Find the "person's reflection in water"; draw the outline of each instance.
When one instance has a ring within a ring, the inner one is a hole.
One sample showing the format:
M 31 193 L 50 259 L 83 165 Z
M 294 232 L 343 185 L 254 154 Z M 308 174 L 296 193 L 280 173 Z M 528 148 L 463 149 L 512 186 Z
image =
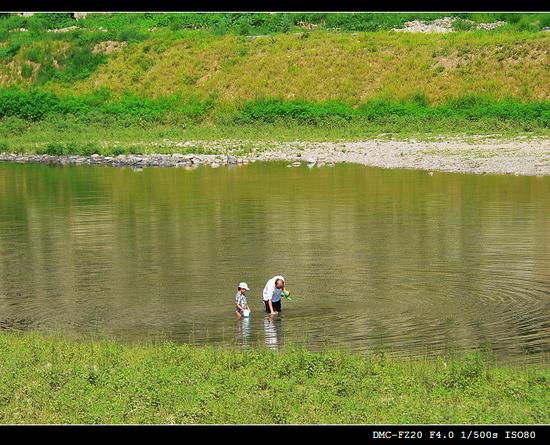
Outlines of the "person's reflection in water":
M 250 345 L 249 341 L 250 333 L 250 317 L 243 317 L 242 319 L 237 321 L 238 328 L 237 339 L 238 345 L 242 348 L 248 348 Z
M 272 349 L 277 350 L 279 345 L 280 337 L 281 321 L 280 316 L 266 315 L 264 318 L 264 333 L 265 343 L 268 348 Z

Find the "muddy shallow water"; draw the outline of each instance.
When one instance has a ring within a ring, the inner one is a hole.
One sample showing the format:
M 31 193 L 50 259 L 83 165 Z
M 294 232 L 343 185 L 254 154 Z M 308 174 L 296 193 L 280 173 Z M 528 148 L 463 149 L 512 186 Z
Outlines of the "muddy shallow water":
M 386 170 L 354 165 L 286 168 L 286 163 L 261 163 L 219 168 L 200 167 L 194 170 L 150 168 L 139 170 L 101 166 L 59 166 L 0 163 L 0 329 L 63 329 L 85 335 L 107 335 L 129 341 L 165 337 L 180 342 L 278 346 L 290 343 L 303 344 L 313 350 L 331 346 L 360 351 L 384 350 L 403 355 L 461 350 L 490 349 L 506 360 L 536 361 L 550 352 L 550 178 L 455 174 L 409 170 Z M 293 301 L 283 303 L 283 313 L 271 320 L 261 313 L 261 291 L 268 278 L 282 273 L 294 295 Z M 245 280 L 252 289 L 247 296 L 253 311 L 249 320 L 236 321 L 233 313 L 236 284 Z

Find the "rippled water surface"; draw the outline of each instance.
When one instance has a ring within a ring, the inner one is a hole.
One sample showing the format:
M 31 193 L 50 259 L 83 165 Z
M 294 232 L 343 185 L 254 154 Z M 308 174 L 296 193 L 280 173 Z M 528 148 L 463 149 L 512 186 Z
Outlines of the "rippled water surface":
M 437 353 L 449 350 L 489 349 L 508 359 L 537 360 L 550 352 L 550 178 L 473 175 L 373 169 L 357 165 L 287 168 L 285 164 L 254 164 L 232 168 L 164 169 L 151 168 L 140 171 L 107 167 L 27 165 L 0 163 L 0 329 L 63 329 L 83 334 L 104 334 L 127 340 L 166 337 L 181 342 L 278 346 L 289 342 L 306 345 L 314 350 L 329 346 L 362 351 L 386 350 L 398 354 Z M 282 273 L 294 295 L 293 301 L 283 303 L 283 312 L 272 320 L 262 315 L 261 291 L 267 279 Z M 248 297 L 253 310 L 250 320 L 236 321 L 233 310 L 237 282 L 245 280 L 252 289 Z

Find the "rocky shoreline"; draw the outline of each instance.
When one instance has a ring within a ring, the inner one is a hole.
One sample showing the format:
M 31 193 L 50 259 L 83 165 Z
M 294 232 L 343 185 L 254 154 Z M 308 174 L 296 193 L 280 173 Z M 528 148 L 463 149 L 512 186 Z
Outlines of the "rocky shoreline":
M 550 139 L 515 138 L 508 140 L 483 140 L 447 139 L 443 141 L 411 141 L 375 140 L 351 142 L 308 142 L 272 143 L 233 141 L 188 141 L 181 143 L 166 140 L 153 146 L 162 147 L 162 152 L 168 148 L 176 153 L 168 154 L 135 154 L 112 156 L 94 154 L 90 156 L 69 155 L 57 156 L 42 154 L 0 153 L 0 161 L 26 163 L 105 165 L 140 169 L 146 167 L 175 167 L 193 169 L 203 165 L 213 168 L 230 165 L 242 165 L 259 161 L 287 161 L 290 168 L 305 165 L 312 167 L 333 166 L 338 163 L 353 163 L 382 168 L 398 168 L 465 173 L 541 176 L 550 175 Z M 218 154 L 186 154 L 178 153 L 184 146 L 188 152 L 192 146 L 199 152 L 209 151 Z M 247 155 L 240 154 L 245 146 Z

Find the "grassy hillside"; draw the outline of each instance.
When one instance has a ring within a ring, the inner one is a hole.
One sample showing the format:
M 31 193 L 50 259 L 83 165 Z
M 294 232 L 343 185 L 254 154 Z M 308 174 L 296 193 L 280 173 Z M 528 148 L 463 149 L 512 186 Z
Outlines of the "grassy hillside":
M 165 32 L 142 41 L 97 41 L 97 35 L 88 43 L 83 43 L 84 37 L 38 38 L 17 44 L 5 42 L 3 48 L 5 62 L 0 69 L 1 86 L 18 85 L 22 87 L 43 86 L 60 94 L 88 94 L 97 89 L 107 89 L 117 97 L 126 92 L 148 97 L 158 97 L 178 93 L 184 96 L 212 97 L 222 104 L 233 104 L 260 98 L 302 99 L 314 101 L 339 100 L 354 105 L 374 98 L 399 101 L 422 93 L 429 103 L 438 104 L 450 99 L 468 95 L 478 95 L 494 99 L 549 100 L 550 33 L 493 33 L 485 31 L 451 33 L 442 35 L 381 32 L 371 33 L 334 33 L 326 31 L 281 34 L 254 38 L 231 35 L 218 36 L 206 31 Z
M 455 32 L 441 34 L 397 32 L 391 30 L 414 18 L 435 20 L 443 14 L 94 14 L 77 21 L 67 14 L 39 14 L 28 18 L 5 14 L 0 21 L 0 136 L 8 146 L 32 146 L 51 130 L 65 140 L 75 139 L 93 125 L 92 139 L 98 139 L 96 127 L 111 130 L 98 132 L 108 140 L 124 140 L 127 127 L 135 127 L 132 134 L 153 140 L 152 129 L 176 138 L 252 137 L 256 138 L 297 139 L 363 138 L 382 133 L 397 135 L 456 133 L 548 134 L 550 115 L 550 33 L 545 30 L 550 14 L 459 14 Z M 492 30 L 474 30 L 472 24 L 505 19 L 504 25 Z M 47 32 L 66 28 L 66 32 Z
M 399 359 L 377 355 L 365 356 L 333 351 L 314 353 L 290 348 L 278 353 L 265 349 L 238 350 L 162 343 L 129 345 L 103 340 L 84 342 L 34 334 L 17 335 L 4 333 L 0 337 L 0 423 L 497 423 L 548 423 L 548 370 L 543 366 L 515 366 L 497 364 L 489 358 L 474 354 L 463 357 Z

